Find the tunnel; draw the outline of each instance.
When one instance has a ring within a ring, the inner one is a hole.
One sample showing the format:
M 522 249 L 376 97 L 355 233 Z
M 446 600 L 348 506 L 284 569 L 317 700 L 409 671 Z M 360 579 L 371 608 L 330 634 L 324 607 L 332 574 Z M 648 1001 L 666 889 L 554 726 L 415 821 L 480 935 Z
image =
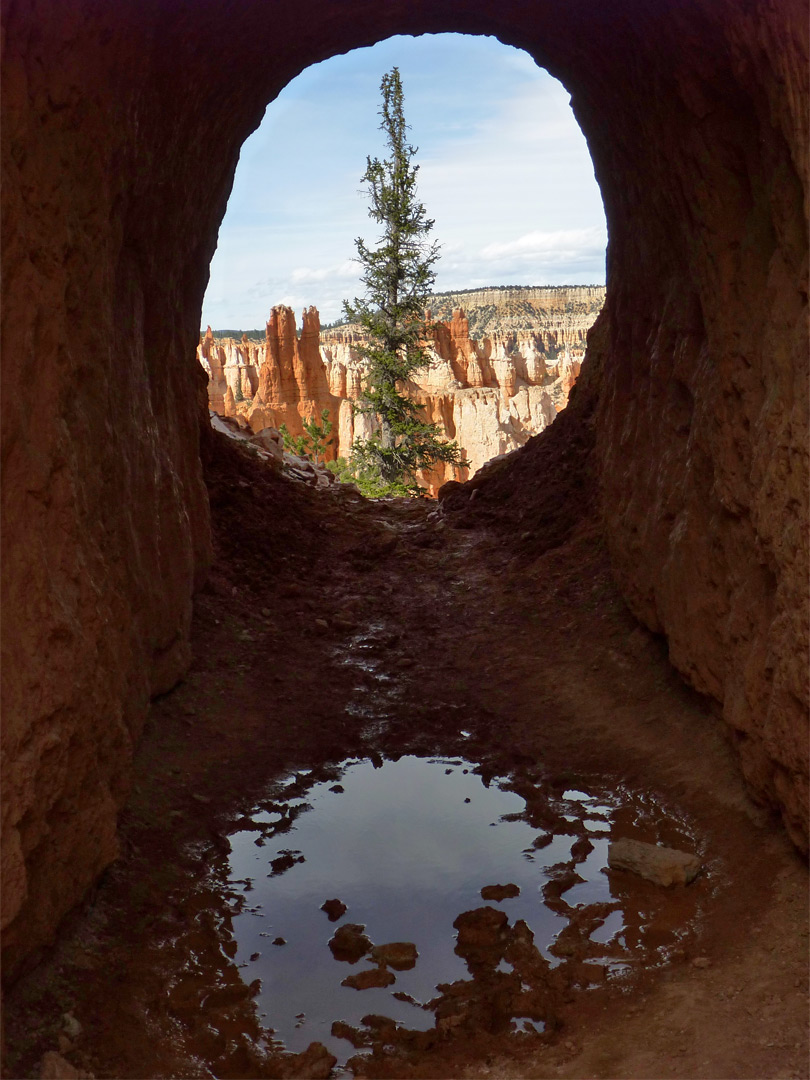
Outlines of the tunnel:
M 608 223 L 607 298 L 565 426 L 549 430 L 547 439 L 571 438 L 591 456 L 613 573 L 635 618 L 666 640 L 671 662 L 689 684 L 718 704 L 751 792 L 778 815 L 797 847 L 806 850 L 808 336 L 807 331 L 808 18 L 801 0 L 620 0 L 386 0 L 176 0 L 11 1 L 4 9 L 3 80 L 3 869 L 5 973 L 9 978 L 41 947 L 117 854 L 116 824 L 150 701 L 176 684 L 189 664 L 192 596 L 203 584 L 211 557 L 210 518 L 201 465 L 210 441 L 204 378 L 194 356 L 208 272 L 242 144 L 279 91 L 309 64 L 395 34 L 454 32 L 492 35 L 524 50 L 565 85 L 590 149 Z M 528 454 L 520 482 L 542 484 L 542 457 Z

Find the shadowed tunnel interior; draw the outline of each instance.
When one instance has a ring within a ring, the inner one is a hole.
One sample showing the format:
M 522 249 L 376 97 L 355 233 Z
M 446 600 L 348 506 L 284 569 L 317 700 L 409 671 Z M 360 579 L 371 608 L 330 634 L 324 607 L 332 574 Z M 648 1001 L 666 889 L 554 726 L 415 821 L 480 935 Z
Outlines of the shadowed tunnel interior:
M 527 51 L 566 86 L 590 148 L 608 219 L 607 298 L 565 426 L 555 424 L 545 439 L 577 438 L 578 452 L 592 454 L 612 568 L 631 610 L 649 628 L 666 636 L 672 663 L 697 690 L 715 699 L 731 729 L 749 787 L 764 804 L 778 810 L 796 845 L 806 848 L 807 302 L 807 26 L 801 0 L 628 0 L 607 6 L 602 0 L 416 0 L 135 2 L 14 0 L 6 5 L 3 63 L 3 718 L 3 912 L 7 977 L 42 943 L 116 854 L 116 815 L 128 792 L 132 757 L 151 696 L 168 690 L 188 666 L 191 601 L 210 561 L 210 523 L 200 459 L 209 439 L 204 379 L 195 357 L 203 293 L 241 145 L 278 91 L 308 64 L 391 35 L 449 31 L 492 34 Z M 523 484 L 541 458 L 531 447 L 520 463 Z

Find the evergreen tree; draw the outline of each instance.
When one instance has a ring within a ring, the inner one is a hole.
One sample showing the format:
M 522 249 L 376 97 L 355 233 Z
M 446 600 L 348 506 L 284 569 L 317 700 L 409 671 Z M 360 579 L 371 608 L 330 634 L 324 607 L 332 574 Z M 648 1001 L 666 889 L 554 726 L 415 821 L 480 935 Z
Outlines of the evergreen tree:
M 344 303 L 346 318 L 363 326 L 370 343 L 358 349 L 367 362 L 367 375 L 358 411 L 375 416 L 379 429 L 370 439 L 354 441 L 351 462 L 358 476 L 365 476 L 377 494 L 420 494 L 416 473 L 443 461 L 460 467 L 467 464 L 457 443 L 444 441 L 437 425 L 427 423 L 420 417 L 420 406 L 409 397 L 404 386 L 414 374 L 432 363 L 425 344 L 430 331 L 424 313 L 435 277 L 434 266 L 439 256 L 439 245 L 427 241 L 434 224 L 415 192 L 418 167 L 410 162 L 417 150 L 407 142 L 400 74 L 396 67 L 382 78 L 381 126 L 391 155 L 383 161 L 369 158 L 363 179 L 370 197 L 369 216 L 384 228 L 375 250 L 358 237 L 356 244 L 367 297 Z

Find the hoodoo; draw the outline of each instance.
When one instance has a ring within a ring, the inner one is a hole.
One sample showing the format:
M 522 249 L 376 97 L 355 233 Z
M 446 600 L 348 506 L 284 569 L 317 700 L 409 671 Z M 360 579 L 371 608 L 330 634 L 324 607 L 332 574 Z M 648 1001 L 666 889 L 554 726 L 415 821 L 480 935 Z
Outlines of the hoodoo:
M 540 493 L 543 440 L 567 439 L 577 430 L 576 452 L 592 454 L 614 573 L 634 614 L 667 640 L 672 663 L 697 690 L 715 700 L 732 734 L 751 791 L 779 813 L 796 844 L 806 847 L 807 797 L 808 338 L 807 333 L 807 12 L 804 0 L 684 0 L 673 2 L 579 0 L 395 0 L 385 4 L 348 0 L 200 0 L 196 3 L 47 1 L 6 4 L 2 68 L 3 334 L 3 911 L 6 978 L 18 972 L 116 855 L 116 816 L 129 791 L 132 759 L 151 697 L 170 689 L 188 665 L 192 593 L 204 579 L 210 556 L 209 513 L 200 467 L 209 440 L 205 380 L 195 357 L 203 292 L 241 145 L 284 85 L 310 63 L 391 35 L 446 31 L 492 34 L 525 50 L 565 84 L 590 147 L 609 229 L 607 297 L 564 425 L 555 424 L 519 455 L 521 483 Z M 212 63 L 224 46 L 239 64 Z M 511 483 L 506 469 L 491 484 Z
M 594 288 L 575 316 L 545 318 L 533 329 L 510 329 L 507 304 L 505 329 L 496 318 L 490 335 L 477 342 L 470 337 L 469 320 L 461 308 L 454 308 L 448 321 L 435 320 L 425 368 L 414 375 L 410 391 L 431 423 L 436 423 L 448 438 L 457 439 L 470 465 L 462 471 L 440 462 L 420 480 L 433 495 L 449 479 L 465 478 L 492 459 L 517 448 L 549 425 L 564 406 L 581 368 L 587 331 L 598 314 L 605 290 Z M 277 305 L 268 320 L 264 344 L 256 340 L 215 339 L 209 327 L 198 348 L 198 357 L 209 377 L 208 395 L 211 411 L 238 418 L 256 433 L 267 427 L 285 427 L 293 437 L 303 435 L 303 420 L 320 417 L 326 409 L 336 435 L 324 454 L 326 459 L 350 458 L 353 442 L 372 432 L 369 418 L 352 407 L 361 394 L 367 370 L 357 350 L 362 335 L 355 325 L 318 333 L 319 319 L 316 308 L 305 309 L 299 338 L 292 309 Z M 570 296 L 587 290 L 559 289 L 545 290 L 564 307 Z

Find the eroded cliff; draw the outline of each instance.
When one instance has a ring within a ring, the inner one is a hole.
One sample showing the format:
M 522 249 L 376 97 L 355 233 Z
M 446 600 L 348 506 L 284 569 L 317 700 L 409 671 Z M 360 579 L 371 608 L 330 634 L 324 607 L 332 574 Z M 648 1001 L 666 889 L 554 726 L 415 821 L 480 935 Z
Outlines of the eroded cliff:
M 455 470 L 442 466 L 421 479 L 433 494 L 448 479 L 464 479 L 494 457 L 512 451 L 549 425 L 564 404 L 581 368 L 585 348 L 579 344 L 596 313 L 580 314 L 573 349 L 556 328 L 539 327 L 535 330 L 497 330 L 480 342 L 470 338 L 469 322 L 463 310 L 455 308 L 449 321 L 435 323 L 429 350 L 430 364 L 408 388 L 409 394 L 424 406 L 424 416 L 462 446 L 470 468 Z M 320 331 L 318 313 L 314 307 L 304 310 L 301 335 L 297 333 L 294 312 L 285 306 L 274 307 L 267 325 L 265 343 L 214 339 L 209 327 L 198 349 L 198 357 L 209 378 L 209 403 L 212 410 L 227 416 L 242 416 L 254 432 L 284 424 L 293 436 L 303 434 L 302 421 L 319 417 L 328 409 L 337 439 L 326 451 L 326 460 L 349 456 L 353 442 L 372 433 L 370 418 L 355 412 L 351 405 L 361 397 L 365 366 L 356 348 L 363 340 L 356 327 Z

